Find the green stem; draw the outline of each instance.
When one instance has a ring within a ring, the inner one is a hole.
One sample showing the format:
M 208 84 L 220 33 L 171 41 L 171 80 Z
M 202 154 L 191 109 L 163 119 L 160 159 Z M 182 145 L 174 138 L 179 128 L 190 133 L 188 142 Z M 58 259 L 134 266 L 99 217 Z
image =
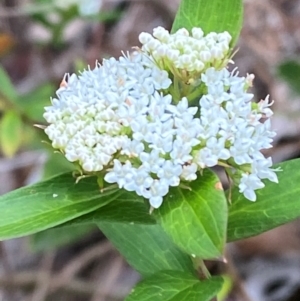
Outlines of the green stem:
M 192 259 L 194 266 L 196 270 L 201 272 L 200 276 L 204 278 L 205 279 L 210 279 L 211 277 L 211 275 L 205 264 L 203 260 L 197 257 L 192 256 Z
M 187 97 L 189 101 L 190 102 L 194 100 L 199 97 L 198 101 L 199 100 L 201 95 L 201 91 L 200 90 L 196 88 L 192 93 L 187 96 Z
M 181 97 L 180 96 L 180 89 L 179 84 L 178 77 L 174 75 L 174 91 L 173 89 L 174 93 L 173 97 L 175 100 L 177 104 L 178 102 L 179 101 Z
M 203 260 L 201 260 L 200 263 L 200 268 L 202 272 L 206 279 L 207 279 L 211 278 L 211 275 L 205 264 Z

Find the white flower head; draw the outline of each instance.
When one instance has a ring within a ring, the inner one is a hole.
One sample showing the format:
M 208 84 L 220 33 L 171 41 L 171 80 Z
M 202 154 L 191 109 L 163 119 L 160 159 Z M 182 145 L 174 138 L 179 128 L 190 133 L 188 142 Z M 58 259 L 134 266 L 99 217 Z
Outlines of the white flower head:
M 61 151 L 69 161 L 77 163 L 85 174 L 104 174 L 104 180 L 108 183 L 115 183 L 121 188 L 148 199 L 152 208 L 158 208 L 171 187 L 179 186 L 181 182 L 196 181 L 198 171 L 219 165 L 232 169 L 232 173 L 241 193 L 252 202 L 256 199 L 256 190 L 264 187 L 262 180 L 267 179 L 277 183 L 277 176 L 272 167 L 272 160 L 263 156 L 261 151 L 271 147 L 275 134 L 271 128 L 270 117 L 272 113 L 268 96 L 257 104 L 251 102 L 253 95 L 246 90 L 252 85 L 253 76 L 240 77 L 237 68 L 230 73 L 226 68 L 230 54 L 230 46 L 231 37 L 228 32 L 204 34 L 200 28 L 193 28 L 190 34 L 185 28 L 171 34 L 161 26 L 153 30 L 153 35 L 142 33 L 139 38 L 143 45 L 142 51 L 124 55 L 118 59 L 112 58 L 104 61 L 92 70 L 89 68 L 78 75 L 65 76 L 62 85 L 57 91 L 57 97 L 52 99 L 52 105 L 45 109 L 44 117 L 49 124 L 45 131 L 51 141 L 53 147 Z

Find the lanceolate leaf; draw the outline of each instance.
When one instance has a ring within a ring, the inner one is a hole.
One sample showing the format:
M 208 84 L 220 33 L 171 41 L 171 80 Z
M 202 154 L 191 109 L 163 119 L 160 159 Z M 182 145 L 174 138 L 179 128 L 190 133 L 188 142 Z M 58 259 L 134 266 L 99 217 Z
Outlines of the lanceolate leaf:
M 194 27 L 201 27 L 206 34 L 212 31 L 219 32 L 227 31 L 231 34 L 232 38 L 231 46 L 234 46 L 241 30 L 243 17 L 243 0 L 210 0 L 212 1 L 204 0 L 182 0 L 172 28 L 172 33 L 183 27 L 190 30 Z
M 170 192 L 165 198 L 161 207 L 154 212 L 162 226 L 167 233 L 180 248 L 187 252 L 203 259 L 209 259 L 221 256 L 225 241 L 227 218 L 227 202 L 220 182 L 217 176 L 209 169 L 205 169 L 202 176 L 199 175 L 197 180 L 189 183 L 190 189 L 176 187 L 170 190 Z
M 36 252 L 47 251 L 55 249 L 75 242 L 87 235 L 97 228 L 93 225 L 78 225 L 78 226 L 59 228 L 54 228 L 48 229 L 44 231 L 39 232 L 31 236 L 30 243 L 31 249 Z
M 136 286 L 131 293 L 125 300 L 128 301 L 150 301 L 154 300 L 159 301 L 209 301 L 222 289 L 223 280 L 221 277 L 217 277 L 202 281 L 201 281 L 194 276 L 186 273 L 175 271 L 162 271 L 143 281 Z
M 115 246 L 118 250 L 126 259 L 129 264 L 144 276 L 148 276 L 163 270 L 186 271 L 193 273 L 194 270 L 192 261 L 190 257 L 177 248 L 159 225 L 146 225 L 122 223 L 100 222 L 98 225 L 100 229 Z
M 156 224 L 155 218 L 149 212 L 149 208 L 145 204 L 143 200 L 138 197 L 135 193 L 129 193 L 124 190 L 121 196 L 115 201 L 108 204 L 92 212 L 79 217 L 61 226 L 81 225 L 102 222 L 124 223 L 127 224 L 142 224 L 147 225 Z
M 53 227 L 92 211 L 105 205 L 119 197 L 122 191 L 118 189 L 113 189 L 107 190 L 101 193 L 95 177 L 82 179 L 77 185 L 74 177 L 69 173 L 67 173 L 37 184 L 31 186 L 18 189 L 0 197 L 0 239 L 7 239 L 27 235 Z
M 238 189 L 234 189 L 232 196 L 232 200 L 233 204 L 229 207 L 228 236 L 228 241 L 232 241 L 256 235 L 298 218 L 300 215 L 300 159 L 295 159 L 275 165 L 275 168 L 280 166 L 282 170 L 277 173 L 279 180 L 278 184 L 269 181 L 265 181 L 266 187 L 256 191 L 257 199 L 255 202 L 251 202 L 243 197 L 238 191 Z

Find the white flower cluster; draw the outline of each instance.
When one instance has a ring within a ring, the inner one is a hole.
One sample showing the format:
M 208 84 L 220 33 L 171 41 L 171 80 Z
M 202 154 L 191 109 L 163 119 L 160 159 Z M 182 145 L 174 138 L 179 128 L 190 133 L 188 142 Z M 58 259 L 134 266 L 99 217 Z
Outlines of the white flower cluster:
M 85 71 L 78 77 L 72 74 L 56 93 L 58 97 L 52 100 L 52 106 L 46 108 L 44 116 L 50 125 L 44 130 L 52 141 L 53 147 L 60 150 L 69 161 L 78 163 L 84 172 L 89 173 L 104 172 L 104 180 L 109 183 L 117 183 L 119 187 L 131 191 L 135 191 L 138 195 L 148 199 L 152 207 L 159 208 L 170 187 L 179 185 L 181 181 L 191 181 L 196 179 L 198 170 L 217 165 L 223 165 L 242 193 L 250 200 L 256 200 L 255 190 L 265 186 L 261 180 L 266 178 L 276 182 L 278 177 L 271 168 L 272 163 L 271 158 L 266 159 L 261 153 L 262 149 L 270 148 L 275 133 L 271 131 L 269 118 L 272 114 L 268 97 L 257 104 L 251 102 L 253 95 L 246 92 L 252 81 L 252 76 L 241 77 L 235 72 L 230 73 L 226 68 L 210 67 L 205 63 L 205 69 L 198 79 L 202 94 L 196 106 L 190 106 L 187 97 L 181 97 L 179 101 L 175 101 L 172 94 L 168 92 L 172 83 L 167 71 L 156 65 L 157 59 L 154 51 L 152 57 L 147 51 L 122 57 L 118 60 L 111 58 L 92 70 Z M 186 53 L 192 44 L 207 43 L 202 49 L 206 49 L 215 60 L 223 60 L 227 54 L 230 38 L 227 34 L 209 34 L 206 41 L 200 29 L 193 29 L 192 38 L 185 34 L 184 30 L 177 32 L 173 37 L 161 28 L 154 30 L 154 35 L 165 42 L 165 47 L 174 50 L 170 45 L 179 37 L 191 38 L 192 43 L 178 44 L 183 49 L 180 53 Z M 212 54 L 212 49 L 221 43 L 223 58 L 216 49 Z M 153 41 L 144 33 L 145 40 L 149 40 L 144 47 Z M 168 57 L 175 62 L 178 57 Z M 215 41 L 214 47 L 209 41 Z M 212 59 L 209 64 L 214 64 Z
M 52 99 L 52 106 L 47 108 L 44 117 L 50 125 L 44 130 L 52 141 L 52 147 L 62 150 L 69 161 L 79 163 L 85 171 L 90 172 L 100 171 L 111 162 L 115 155 L 128 143 L 129 139 L 126 134 L 129 123 L 135 119 L 145 108 L 149 102 L 149 98 L 157 90 L 167 88 L 171 82 L 166 73 L 153 65 L 147 67 L 148 60 L 141 55 L 136 55 L 132 58 L 121 57 L 119 61 L 113 58 L 104 61 L 103 66 L 98 65 L 95 69 L 85 71 L 78 77 L 74 74 L 68 78 L 68 83 L 63 84 L 57 92 L 58 98 Z
M 221 67 L 227 65 L 230 47 L 231 35 L 227 32 L 219 33 L 211 32 L 205 36 L 201 28 L 193 28 L 191 32 L 191 37 L 187 29 L 182 28 L 172 35 L 162 27 L 158 27 L 153 30 L 153 36 L 148 33 L 140 33 L 139 38 L 140 42 L 143 44 L 142 49 L 145 53 L 151 55 L 160 68 L 167 70 L 170 68 L 173 73 L 178 74 L 177 70 L 172 70 L 172 65 L 176 68 L 185 71 L 199 73 L 210 67 Z
M 271 158 L 266 159 L 261 152 L 262 149 L 267 149 L 272 147 L 271 143 L 275 134 L 271 129 L 270 119 L 268 119 L 273 113 L 270 108 L 269 98 L 268 97 L 257 104 L 251 102 L 253 95 L 246 92 L 252 79 L 251 74 L 247 78 L 241 77 L 234 71 L 231 73 L 225 69 L 218 71 L 213 68 L 209 68 L 201 77 L 202 81 L 207 86 L 207 94 L 202 96 L 199 103 L 201 110 L 200 118 L 202 127 L 202 131 L 197 137 L 202 140 L 201 146 L 205 145 L 196 153 L 194 159 L 201 168 L 215 166 L 220 161 L 233 167 L 240 190 L 248 199 L 254 201 L 256 197 L 254 190 L 265 187 L 261 179 L 269 179 L 270 181 L 277 182 L 277 177 L 274 171 L 270 168 L 272 164 Z M 265 122 L 261 121 L 265 118 Z

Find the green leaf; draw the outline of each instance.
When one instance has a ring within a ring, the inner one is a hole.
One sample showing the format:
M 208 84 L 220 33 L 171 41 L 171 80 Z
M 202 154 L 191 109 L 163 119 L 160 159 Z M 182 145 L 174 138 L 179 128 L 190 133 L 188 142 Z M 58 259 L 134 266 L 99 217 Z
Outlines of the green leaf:
M 203 259 L 209 259 L 221 256 L 225 242 L 227 219 L 227 201 L 219 179 L 211 170 L 205 169 L 202 176 L 198 175 L 198 179 L 189 184 L 190 189 L 185 189 L 177 187 L 171 189 L 169 193 L 164 199 L 163 203 L 160 208 L 154 211 L 155 214 L 165 230 L 179 247 L 189 253 Z
M 294 91 L 295 93 L 299 95 L 300 93 L 300 62 L 294 61 L 286 61 L 279 65 L 277 69 L 278 75 L 285 80 Z
M 67 229 L 75 225 L 77 226 L 88 225 L 95 222 L 109 239 L 123 255 L 131 265 L 143 275 L 150 275 L 163 269 L 172 269 L 193 272 L 194 270 L 191 258 L 186 254 L 179 250 L 156 222 L 153 216 L 149 214 L 149 208 L 142 199 L 134 193 L 123 191 L 121 195 L 114 201 L 90 213 L 77 218 L 59 226 Z
M 61 226 L 78 225 L 82 225 L 101 222 L 106 222 L 134 224 L 140 224 L 149 225 L 156 224 L 156 220 L 153 216 L 149 214 L 149 208 L 145 204 L 142 199 L 138 197 L 135 193 L 131 193 L 123 191 L 122 195 L 116 200 L 88 214 L 79 217 Z
M 60 228 L 64 228 L 76 226 L 81 226 L 95 224 L 102 222 L 107 222 L 127 224 L 134 225 L 132 224 L 152 225 L 156 224 L 156 219 L 149 212 L 149 207 L 143 199 L 133 192 L 122 190 L 122 192 L 117 199 L 100 208 L 76 218 L 58 226 Z
M 100 229 L 126 259 L 129 264 L 144 276 L 148 276 L 162 270 L 172 270 L 187 271 L 193 273 L 194 270 L 192 261 L 189 256 L 178 249 L 172 242 L 159 225 L 148 225 L 121 223 L 101 222 L 97 224 Z
M 79 183 L 75 184 L 75 178 L 69 173 L 67 173 L 37 184 L 31 186 L 18 189 L 0 197 L 0 240 L 18 237 L 38 232 L 58 225 L 97 209 L 105 205 L 119 197 L 122 191 L 118 189 L 110 189 L 101 193 L 95 177 L 82 179 Z
M 287 161 L 276 165 L 273 168 L 281 167 L 282 171 L 277 172 L 279 183 L 277 184 L 267 180 L 264 182 L 266 187 L 256 191 L 257 199 L 255 202 L 248 201 L 243 195 L 238 192 L 238 188 L 233 190 L 232 195 L 233 204 L 229 208 L 228 233 L 228 241 L 232 241 L 256 235 L 291 221 L 299 217 L 300 215 L 300 159 Z
M 13 157 L 19 148 L 22 142 L 23 123 L 20 115 L 14 111 L 10 110 L 5 112 L 3 117 L 1 121 L 0 134 L 0 144 L 4 155 L 8 157 Z
M 137 285 L 129 296 L 124 301 L 148 301 L 152 300 L 161 301 L 209 301 L 222 289 L 223 279 L 220 277 L 214 277 L 210 279 L 201 281 L 194 276 L 186 273 L 175 271 L 162 271 L 144 280 Z
M 239 35 L 242 26 L 243 16 L 243 0 L 210 0 L 212 1 L 204 0 L 182 0 L 174 21 L 172 29 L 173 33 L 177 31 L 178 29 L 183 28 L 190 30 L 194 27 L 201 27 L 205 34 L 213 31 L 216 32 L 221 32 L 228 31 L 232 37 L 231 46 L 233 47 L 235 44 Z
M 44 231 L 35 234 L 31 236 L 30 241 L 30 245 L 33 251 L 37 252 L 53 250 L 63 246 L 68 245 L 77 241 L 83 237 L 91 232 L 96 227 L 92 225 L 77 225 L 79 226 L 74 226 L 66 228 L 58 228 L 48 229 Z
M 16 103 L 18 98 L 18 95 L 8 75 L 4 69 L 4 68 L 0 66 L 0 98 L 3 97 L 7 100 L 11 101 L 12 103 Z

